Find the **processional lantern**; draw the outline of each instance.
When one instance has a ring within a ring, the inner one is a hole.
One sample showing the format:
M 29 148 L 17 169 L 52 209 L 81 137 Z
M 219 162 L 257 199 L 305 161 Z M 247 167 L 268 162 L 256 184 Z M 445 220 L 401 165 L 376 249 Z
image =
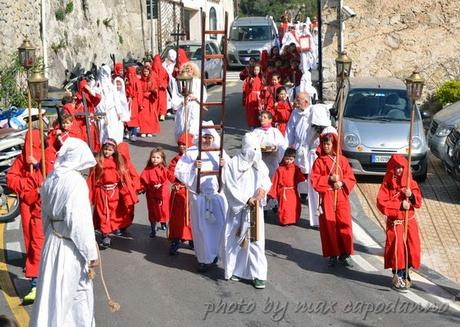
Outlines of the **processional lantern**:
M 418 71 L 414 71 L 411 76 L 405 79 L 406 86 L 407 90 L 407 94 L 410 99 L 415 102 L 417 100 L 421 97 L 425 81 L 420 75 Z
M 28 39 L 26 36 L 21 46 L 18 49 L 20 64 L 27 70 L 31 68 L 34 65 L 35 61 L 35 50 L 36 50 Z
M 349 58 L 346 52 L 340 52 L 338 57 L 336 59 L 336 68 L 337 78 L 343 79 L 346 77 L 350 76 L 352 61 L 350 57 Z
M 32 98 L 38 102 L 40 102 L 46 98 L 47 98 L 48 94 L 48 80 L 45 76 L 42 70 L 38 69 L 37 69 L 32 72 L 32 73 L 29 79 L 28 78 L 28 82 L 30 93 Z
M 181 94 L 185 97 L 191 94 L 193 79 L 193 77 L 185 71 L 182 71 L 181 75 L 177 76 L 176 78 L 178 85 L 179 90 Z

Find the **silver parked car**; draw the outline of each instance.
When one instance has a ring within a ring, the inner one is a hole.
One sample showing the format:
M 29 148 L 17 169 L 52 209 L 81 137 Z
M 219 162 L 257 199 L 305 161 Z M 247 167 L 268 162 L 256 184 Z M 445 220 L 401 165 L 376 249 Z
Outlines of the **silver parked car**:
M 386 164 L 393 153 L 407 154 L 411 109 L 411 104 L 407 94 L 405 85 L 402 81 L 395 79 L 368 78 L 352 79 L 346 90 L 343 124 L 343 154 L 348 158 L 355 174 L 374 175 L 383 175 L 386 170 Z M 425 181 L 427 174 L 427 145 L 420 113 L 417 107 L 415 114 L 412 155 L 412 168 L 415 178 L 420 181 Z
M 179 47 L 185 50 L 189 59 L 193 62 L 197 64 L 201 70 L 201 62 L 202 56 L 201 41 L 195 40 L 189 40 L 185 41 L 179 41 Z M 223 60 L 219 59 L 211 59 L 205 61 L 205 78 L 213 79 L 217 79 L 222 77 L 223 71 Z M 216 41 L 211 40 L 207 40 L 205 44 L 207 54 L 221 54 L 219 47 Z M 165 47 L 161 55 L 163 60 L 166 58 L 167 54 L 170 49 L 176 49 L 175 44 L 171 43 Z
M 428 145 L 431 151 L 436 157 L 440 159 L 449 166 L 451 160 L 447 154 L 447 150 L 446 141 L 447 137 L 452 130 L 460 120 L 460 101 L 459 101 L 447 106 L 438 112 L 434 115 L 430 125 L 427 133 L 427 137 Z
M 242 67 L 248 65 L 249 60 L 252 56 L 257 60 L 259 60 L 261 52 L 264 50 L 270 51 L 273 46 L 279 46 L 278 31 L 275 23 L 269 15 L 265 17 L 237 17 L 232 23 L 230 29 L 227 51 L 228 67 Z

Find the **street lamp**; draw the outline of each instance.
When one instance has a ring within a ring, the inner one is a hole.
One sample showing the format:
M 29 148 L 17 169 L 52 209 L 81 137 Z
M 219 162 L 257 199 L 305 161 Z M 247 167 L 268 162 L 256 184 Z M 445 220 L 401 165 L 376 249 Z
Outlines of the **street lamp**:
M 345 85 L 344 80 L 350 76 L 352 62 L 351 58 L 347 56 L 346 52 L 340 52 L 338 57 L 336 59 L 336 76 L 340 83 L 338 98 L 339 102 L 338 114 L 337 135 L 337 147 L 336 154 L 339 159 L 341 152 L 341 146 L 342 136 L 341 138 L 344 106 L 344 93 Z M 337 163 L 335 166 L 335 174 L 338 175 L 340 170 L 339 164 L 340 160 L 337 158 Z M 334 211 L 336 208 L 338 191 L 336 189 L 334 192 Z
M 185 97 L 186 97 L 191 94 L 192 83 L 193 81 L 193 77 L 185 71 L 183 71 L 180 75 L 176 77 L 177 82 L 179 90 L 180 93 Z
M 34 65 L 35 61 L 35 52 L 36 48 L 32 45 L 27 37 L 26 37 L 23 42 L 21 46 L 18 49 L 20 64 L 27 70 L 28 70 Z
M 44 141 L 44 135 L 43 120 L 41 106 L 41 102 L 47 97 L 48 93 L 48 80 L 45 76 L 42 70 L 36 68 L 32 73 L 32 74 L 28 80 L 29 92 L 30 96 L 38 103 L 39 127 L 41 143 L 41 163 L 42 173 L 43 177 L 46 177 L 45 154 Z M 33 135 L 30 135 L 31 140 Z
M 410 99 L 414 102 L 420 98 L 421 96 L 425 81 L 419 74 L 419 72 L 415 71 L 414 71 L 411 76 L 405 79 L 406 86 L 407 90 L 407 93 Z

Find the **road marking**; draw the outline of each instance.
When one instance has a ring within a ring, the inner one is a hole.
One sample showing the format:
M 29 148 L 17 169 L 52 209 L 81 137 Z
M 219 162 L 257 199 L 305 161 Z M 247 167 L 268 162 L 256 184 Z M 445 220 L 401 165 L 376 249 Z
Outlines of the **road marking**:
M 8 223 L 7 222 L 6 229 L 7 231 L 14 230 L 18 230 L 20 227 L 21 218 L 19 215 L 15 220 Z
M 14 242 L 7 242 L 6 245 L 6 255 L 8 259 L 8 261 L 22 259 L 23 255 L 20 242 L 16 241 Z
M 412 291 L 408 290 L 407 293 L 399 293 L 402 295 L 415 303 L 419 304 L 421 307 L 426 308 L 435 306 L 434 304 L 428 301 L 416 294 Z
M 382 247 L 370 237 L 370 235 L 358 224 L 353 221 L 352 223 L 352 227 L 354 236 L 354 239 L 357 240 L 363 245 L 369 249 L 371 254 L 382 254 Z
M 360 255 L 353 255 L 352 258 L 355 263 L 363 270 L 367 272 L 378 271 L 380 271 L 372 265 L 367 261 Z
M 4 295 L 10 309 L 20 326 L 24 326 L 24 327 L 29 325 L 29 316 L 27 312 L 22 305 L 21 301 L 17 295 L 16 290 L 12 283 L 6 262 L 4 247 L 4 224 L 0 224 L 0 287 Z

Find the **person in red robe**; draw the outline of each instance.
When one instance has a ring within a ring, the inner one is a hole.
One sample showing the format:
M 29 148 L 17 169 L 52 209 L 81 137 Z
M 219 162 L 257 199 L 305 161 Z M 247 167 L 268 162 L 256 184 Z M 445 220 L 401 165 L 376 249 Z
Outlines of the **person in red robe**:
M 281 81 L 281 77 L 279 73 L 275 72 L 272 75 L 272 77 L 270 85 L 265 86 L 261 92 L 260 93 L 260 98 L 265 111 L 269 111 L 267 109 L 274 106 L 274 103 L 276 99 L 277 89 L 283 86 L 284 85 L 280 84 Z
M 168 169 L 168 178 L 172 185 L 170 200 L 170 210 L 169 233 L 168 237 L 171 242 L 169 253 L 172 255 L 177 255 L 179 247 L 182 242 L 188 241 L 190 248 L 193 249 L 193 242 L 190 215 L 190 211 L 188 203 L 189 199 L 187 190 L 184 184 L 175 177 L 175 168 L 177 163 L 185 152 L 187 148 L 193 145 L 193 136 L 188 133 L 184 133 L 179 138 L 177 142 L 178 146 L 178 153 L 170 162 Z
M 177 58 L 173 73 L 173 77 L 177 77 L 177 76 L 181 75 L 181 70 L 183 65 L 188 62 L 190 61 L 185 50 L 181 48 L 179 48 L 177 52 Z
M 393 287 L 399 291 L 403 291 L 412 285 L 408 269 L 412 268 L 417 269 L 420 267 L 420 241 L 418 227 L 415 217 L 415 209 L 421 208 L 422 196 L 417 182 L 413 180 L 406 158 L 401 154 L 393 154 L 387 164 L 387 169 L 377 197 L 377 208 L 387 217 L 386 230 L 386 241 L 384 255 L 384 269 L 391 268 L 393 273 Z M 405 221 L 406 216 L 408 220 L 407 229 L 407 242 L 404 241 Z M 408 174 L 409 174 L 410 187 L 407 186 Z
M 151 152 L 146 166 L 142 172 L 140 177 L 142 186 L 146 194 L 148 212 L 148 216 L 151 226 L 151 231 L 149 236 L 152 238 L 156 237 L 156 225 L 159 221 L 161 230 L 166 230 L 167 223 L 169 219 L 169 175 L 164 152 L 162 148 L 154 148 Z
M 157 75 L 152 71 L 150 63 L 146 62 L 143 68 L 143 73 L 140 82 L 142 95 L 139 108 L 139 116 L 138 120 L 140 129 L 141 137 L 150 137 L 154 134 L 160 133 L 160 129 L 157 100 L 158 102 L 158 82 Z
M 137 194 L 141 189 L 140 178 L 134 165 L 131 160 L 129 146 L 125 141 L 117 145 L 117 151 L 122 155 L 124 163 L 125 169 L 122 176 L 121 185 L 119 192 L 121 200 L 118 205 L 116 210 L 115 227 L 114 235 L 118 236 L 127 236 L 126 229 L 131 226 L 134 219 L 134 210 L 135 206 L 139 201 Z
M 25 264 L 25 277 L 31 279 L 31 292 L 24 297 L 24 304 L 29 304 L 35 300 L 36 288 L 42 247 L 44 240 L 44 236 L 41 218 L 41 205 L 39 193 L 39 189 L 43 181 L 41 169 L 41 152 L 40 131 L 34 129 L 30 135 L 29 130 L 25 136 L 25 141 L 23 150 L 21 155 L 16 158 L 6 176 L 7 187 L 15 193 L 16 193 L 20 201 L 20 207 L 21 221 L 23 232 L 25 253 L 26 257 Z M 30 148 L 30 140 L 32 137 L 32 152 Z
M 281 226 L 295 224 L 300 220 L 301 210 L 301 201 L 299 193 L 297 189 L 298 184 L 305 181 L 305 177 L 298 166 L 294 164 L 296 153 L 296 149 L 289 148 L 285 151 L 283 159 L 276 171 L 272 179 L 272 184 L 271 189 L 268 194 L 269 197 L 278 201 L 278 221 Z
M 267 111 L 271 112 L 273 116 L 275 125 L 280 131 L 285 136 L 286 127 L 291 115 L 293 109 L 291 104 L 288 99 L 287 91 L 286 91 L 285 87 L 279 87 L 276 92 L 277 92 L 277 99 L 272 106 L 269 106 Z
M 130 133 L 130 140 L 134 142 L 137 140 L 137 135 L 139 124 L 139 108 L 143 97 L 141 84 L 139 76 L 137 75 L 137 71 L 136 66 L 131 66 L 127 68 L 126 81 L 126 94 L 128 101 L 131 114 L 130 119 L 126 124 Z
M 271 48 L 270 53 L 270 61 L 271 59 L 274 63 L 277 59 L 278 60 L 281 58 L 280 49 L 279 47 L 275 46 Z
M 240 80 L 244 81 L 246 78 L 253 74 L 253 72 L 254 68 L 257 63 L 257 61 L 254 56 L 249 58 L 248 66 L 247 66 L 240 72 L 239 76 Z
M 320 208 L 319 225 L 323 256 L 329 257 L 329 266 L 334 266 L 337 262 L 337 256 L 339 256 L 339 261 L 346 266 L 352 266 L 350 255 L 354 254 L 353 244 L 352 221 L 349 196 L 356 182 L 354 175 L 347 159 L 342 155 L 337 155 L 337 135 L 332 133 L 328 133 L 320 136 L 320 145 L 318 148 L 318 157 L 313 164 L 310 174 L 310 178 L 312 186 L 319 194 L 321 206 Z M 338 156 L 339 167 L 338 174 L 336 174 L 336 162 Z
M 99 132 L 97 128 L 94 114 L 95 112 L 95 108 L 100 102 L 102 98 L 101 95 L 92 91 L 88 84 L 87 80 L 81 80 L 78 85 L 78 90 L 75 95 L 76 99 L 74 118 L 75 118 L 74 124 L 79 128 L 82 140 L 88 143 L 88 136 L 86 124 L 85 113 L 83 102 L 83 96 L 86 100 L 87 110 L 90 115 L 90 124 L 89 128 L 92 147 L 91 151 L 95 152 L 99 151 L 100 147 L 100 143 Z
M 119 228 L 116 209 L 122 199 L 120 196 L 120 188 L 123 187 L 122 182 L 123 173 L 126 169 L 122 155 L 117 150 L 117 143 L 109 137 L 104 143 L 96 157 L 97 165 L 91 169 L 87 180 L 89 189 L 90 200 L 94 207 L 93 219 L 95 228 L 100 230 L 102 238 L 101 247 L 106 248 L 111 246 L 111 237 L 108 235 Z
M 260 65 L 256 64 L 254 67 L 253 73 L 244 80 L 243 85 L 243 102 L 246 113 L 247 124 L 249 128 L 251 128 L 259 126 L 259 121 L 258 117 L 260 112 L 261 103 L 260 98 L 260 94 L 263 88 L 264 82 Z
M 153 59 L 153 71 L 156 75 L 158 80 L 158 106 L 159 120 L 164 122 L 167 109 L 167 89 L 169 81 L 169 74 L 163 66 L 160 55 L 156 55 Z
M 61 121 L 62 125 L 56 120 L 56 125 L 48 134 L 47 143 L 47 147 L 45 150 L 45 156 L 46 174 L 48 175 L 53 171 L 55 160 L 56 162 L 57 153 L 66 139 L 69 137 L 74 137 L 78 138 L 79 134 L 76 134 L 74 129 L 72 128 L 73 124 L 73 116 L 68 113 L 64 113 L 61 117 Z
M 269 54 L 267 50 L 265 48 L 263 51 L 262 49 L 261 56 L 259 61 L 260 67 L 261 65 L 261 69 L 264 73 L 267 69 L 269 60 Z
M 112 75 L 112 79 L 115 79 L 117 77 L 121 77 L 123 80 L 124 76 L 124 67 L 122 62 L 118 62 L 114 64 L 114 70 Z
M 288 32 L 289 26 L 289 21 L 290 19 L 288 15 L 282 15 L 281 18 L 281 22 L 278 28 L 279 40 L 280 46 L 282 43 L 282 41 L 284 37 L 284 34 Z

